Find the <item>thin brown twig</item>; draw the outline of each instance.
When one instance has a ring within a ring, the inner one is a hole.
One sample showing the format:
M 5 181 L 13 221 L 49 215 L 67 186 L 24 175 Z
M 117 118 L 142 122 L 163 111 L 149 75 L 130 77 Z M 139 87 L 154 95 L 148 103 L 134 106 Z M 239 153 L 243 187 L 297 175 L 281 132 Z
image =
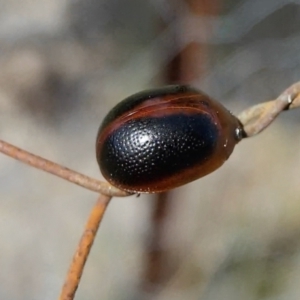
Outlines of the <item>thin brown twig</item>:
M 64 285 L 59 300 L 73 300 L 82 274 L 83 269 L 105 211 L 110 201 L 112 196 L 129 196 L 129 193 L 119 190 L 109 184 L 76 172 L 65 167 L 55 163 L 16 147 L 4 141 L 0 140 L 0 152 L 29 165 L 57 176 L 88 189 L 102 194 L 99 198 L 91 213 L 85 229 L 76 252 L 74 256 Z M 250 107 L 241 113 L 238 117 L 243 125 L 246 137 L 251 137 L 259 133 L 270 125 L 282 111 L 299 107 L 300 105 L 300 82 L 297 82 L 284 91 L 277 99 Z
M 101 195 L 98 199 L 90 214 L 89 218 L 85 227 L 85 229 L 75 253 L 70 267 L 63 287 L 60 295 L 59 300 L 73 300 L 81 278 L 85 264 L 96 235 L 98 229 L 101 221 L 108 205 L 112 197 Z
M 172 193 L 169 191 L 157 195 L 153 203 L 153 208 L 151 218 L 151 227 L 149 233 L 149 238 L 147 239 L 145 253 L 146 251 L 145 260 L 145 270 L 140 284 L 141 288 L 146 294 L 150 293 L 153 297 L 155 293 L 162 286 L 164 282 L 168 280 L 172 272 L 167 259 L 170 257 L 164 237 L 164 233 L 168 222 L 168 217 L 171 212 L 170 209 Z
M 63 166 L 50 161 L 14 146 L 4 141 L 0 140 L 0 152 L 31 166 L 41 170 L 45 171 L 68 181 L 76 184 L 85 188 L 104 195 L 120 197 L 129 196 L 130 194 L 126 192 L 120 190 L 112 186 L 106 182 L 103 182 L 74 171 Z
M 300 106 L 300 82 L 297 82 L 284 91 L 277 99 L 259 104 L 249 108 L 243 111 L 238 117 L 243 125 L 245 133 L 247 137 L 251 137 L 259 133 L 268 127 L 284 109 L 285 110 L 296 108 Z

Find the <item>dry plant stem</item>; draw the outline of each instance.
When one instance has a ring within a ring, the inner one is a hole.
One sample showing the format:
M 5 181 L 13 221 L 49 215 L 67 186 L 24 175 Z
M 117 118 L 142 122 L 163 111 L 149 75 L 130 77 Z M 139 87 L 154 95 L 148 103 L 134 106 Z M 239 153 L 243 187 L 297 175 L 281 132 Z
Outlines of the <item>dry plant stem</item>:
M 106 209 L 111 199 L 112 198 L 108 196 L 102 195 L 98 198 L 96 205 L 93 207 L 77 249 L 74 256 L 66 278 L 59 300 L 73 300 L 81 278 L 85 264 L 91 248 L 93 244 L 99 225 L 102 219 Z
M 296 108 L 300 106 L 300 82 L 297 82 L 284 91 L 278 98 L 272 101 L 267 102 L 256 105 L 247 109 L 241 113 L 238 117 L 242 124 L 243 124 L 245 133 L 247 137 L 251 137 L 259 133 L 270 125 L 283 110 L 286 110 Z
M 151 226 L 145 249 L 145 270 L 142 278 L 141 285 L 142 290 L 148 294 L 149 292 L 154 297 L 155 293 L 159 291 L 172 274 L 170 266 L 169 252 L 166 243 L 165 229 L 168 225 L 169 218 L 172 213 L 171 206 L 172 192 L 166 192 L 157 194 L 153 203 L 153 209 L 151 217 Z
M 38 169 L 42 170 L 57 176 L 68 181 L 76 184 L 90 190 L 109 196 L 113 196 L 122 197 L 130 195 L 130 194 L 120 190 L 116 188 L 105 182 L 103 182 L 79 173 L 60 165 L 55 163 L 16 147 L 4 141 L 0 140 L 0 152 Z
M 62 300 L 73 300 L 83 271 L 84 266 L 88 256 L 104 213 L 110 201 L 112 196 L 129 196 L 130 194 L 123 191 L 119 190 L 105 182 L 102 182 L 79 173 L 16 147 L 4 141 L 0 140 L 0 152 L 29 165 L 52 174 L 88 189 L 102 194 L 99 198 L 95 206 L 92 211 L 77 250 L 75 254 L 59 299 Z M 245 110 L 238 117 L 243 125 L 246 136 L 249 137 L 256 135 L 266 128 L 274 121 L 281 111 L 299 107 L 300 105 L 300 82 L 297 82 L 286 90 L 275 100 L 260 104 Z

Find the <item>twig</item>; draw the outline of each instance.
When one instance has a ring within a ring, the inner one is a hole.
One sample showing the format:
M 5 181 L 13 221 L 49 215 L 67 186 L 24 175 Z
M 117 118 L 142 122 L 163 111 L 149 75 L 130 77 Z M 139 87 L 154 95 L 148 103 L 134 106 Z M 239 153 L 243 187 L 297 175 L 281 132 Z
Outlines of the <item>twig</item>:
M 170 209 L 172 193 L 169 191 L 156 195 L 153 204 L 153 208 L 151 218 L 151 227 L 149 231 L 149 238 L 147 239 L 145 253 L 146 251 L 145 260 L 145 270 L 140 285 L 142 290 L 147 294 L 151 293 L 151 297 L 155 298 L 155 294 L 160 288 L 164 282 L 168 280 L 172 272 L 168 263 L 169 254 L 164 236 L 165 231 L 168 221 L 168 217 L 172 210 Z
M 75 254 L 59 299 L 62 300 L 71 300 L 73 299 L 82 275 L 83 269 L 91 248 L 104 213 L 110 201 L 112 196 L 116 196 L 123 197 L 131 195 L 114 187 L 109 184 L 76 172 L 65 167 L 55 163 L 16 147 L 4 141 L 0 140 L 0 152 L 29 165 L 52 174 L 88 189 L 102 194 L 99 198 L 95 206 L 92 211 L 77 250 Z M 244 128 L 245 137 L 251 137 L 259 133 L 270 125 L 282 111 L 299 107 L 300 105 L 300 82 L 297 82 L 282 93 L 277 99 L 251 107 L 242 112 L 238 117 Z
M 297 82 L 284 91 L 277 99 L 256 105 L 245 110 L 238 116 L 238 118 L 244 126 L 244 131 L 247 137 L 251 137 L 259 133 L 268 127 L 284 109 L 285 110 L 296 108 L 300 106 L 300 82 Z
M 16 147 L 4 141 L 0 140 L 0 152 L 38 169 L 45 171 L 68 181 L 76 184 L 85 188 L 104 195 L 122 197 L 131 195 L 128 193 L 120 190 L 112 186 L 106 182 L 102 182 L 98 180 L 79 173 L 65 167 L 43 158 Z
M 82 275 L 85 264 L 96 235 L 99 225 L 103 217 L 105 211 L 112 197 L 101 195 L 98 199 L 96 204 L 93 208 L 91 212 L 84 231 L 74 256 L 66 278 L 59 300 L 73 300 L 80 280 Z

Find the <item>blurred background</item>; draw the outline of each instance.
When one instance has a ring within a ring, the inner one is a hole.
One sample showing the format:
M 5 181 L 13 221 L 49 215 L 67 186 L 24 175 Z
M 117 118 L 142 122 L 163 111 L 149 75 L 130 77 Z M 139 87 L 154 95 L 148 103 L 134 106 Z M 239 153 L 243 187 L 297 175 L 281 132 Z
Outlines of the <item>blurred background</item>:
M 296 0 L 175 0 L 128 1 L 114 0 L 9 0 L 0 0 L 0 123 L 1 139 L 91 176 L 101 178 L 95 157 L 95 137 L 101 121 L 110 108 L 124 98 L 143 89 L 173 83 L 188 83 L 206 92 L 236 113 L 254 104 L 276 98 L 286 87 L 300 79 L 300 1 Z M 119 299 L 124 300 L 165 299 L 233 300 L 244 299 L 292 300 L 300 298 L 300 186 L 299 181 L 300 159 L 299 110 L 283 113 L 275 123 L 263 133 L 238 145 L 227 163 L 219 170 L 209 176 L 166 194 L 113 199 L 106 214 L 84 272 L 76 299 Z M 67 270 L 91 208 L 97 198 L 96 194 L 0 155 L 0 299 L 57 299 Z

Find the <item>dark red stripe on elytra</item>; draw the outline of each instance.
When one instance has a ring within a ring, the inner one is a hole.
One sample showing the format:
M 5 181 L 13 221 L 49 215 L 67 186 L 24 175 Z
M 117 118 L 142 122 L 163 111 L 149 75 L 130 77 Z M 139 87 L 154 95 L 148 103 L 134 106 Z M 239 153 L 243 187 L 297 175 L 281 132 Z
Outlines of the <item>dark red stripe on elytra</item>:
M 147 90 L 137 93 L 126 98 L 122 101 L 117 104 L 108 114 L 103 121 L 99 129 L 100 133 L 107 125 L 111 123 L 118 118 L 136 109 L 141 105 L 145 105 L 145 102 L 152 102 L 158 104 L 164 101 L 172 100 L 177 99 L 181 97 L 187 97 L 188 94 L 193 95 L 197 94 L 199 98 L 199 92 L 192 88 L 188 86 L 184 85 L 172 85 L 166 87 L 155 89 Z

